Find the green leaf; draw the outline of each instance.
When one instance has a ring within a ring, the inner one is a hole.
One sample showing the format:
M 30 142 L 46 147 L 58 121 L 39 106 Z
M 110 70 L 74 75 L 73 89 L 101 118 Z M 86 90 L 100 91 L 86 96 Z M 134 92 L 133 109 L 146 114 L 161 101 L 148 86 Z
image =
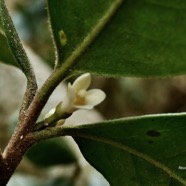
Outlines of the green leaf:
M 8 46 L 7 41 L 5 36 L 0 32 L 0 62 L 2 62 L 6 64 L 12 65 L 18 67 L 18 66 Z
M 4 62 L 3 63 L 12 65 L 17 67 L 18 66 L 12 54 L 12 53 L 9 48 L 6 37 L 5 36 L 5 32 L 4 34 L 2 23 L 0 18 L 0 62 Z
M 163 0 L 125 0 L 122 4 L 122 0 L 96 0 L 98 1 L 91 0 L 87 1 L 79 0 L 65 0 L 61 1 L 57 0 L 48 0 L 48 4 L 50 19 L 55 41 L 57 46 L 59 60 L 62 64 L 71 54 L 75 50 L 73 55 L 78 53 L 78 62 L 75 70 L 79 72 L 91 72 L 95 74 L 126 76 L 162 76 L 182 74 L 186 74 L 186 39 L 185 35 L 186 31 L 186 3 L 181 0 L 171 0 L 167 1 Z M 90 39 L 90 35 L 99 22 L 108 12 L 109 8 L 115 6 L 117 2 L 121 3 L 113 14 L 107 15 L 108 23 L 99 30 L 96 36 Z M 66 45 L 61 45 L 59 34 L 61 30 L 64 31 L 67 41 Z M 89 45 L 82 45 L 85 38 L 89 41 Z
M 129 118 L 130 119 L 116 120 L 93 125 L 84 125 L 74 128 L 66 129 L 68 134 L 73 136 L 78 144 L 85 158 L 99 171 L 106 177 L 112 186 L 124 185 L 131 186 L 147 186 L 151 185 L 156 186 L 173 186 L 186 185 L 186 138 L 186 127 L 185 122 L 186 118 L 186 114 L 179 114 L 175 115 L 157 115 Z
M 26 156 L 29 159 L 35 164 L 39 166 L 45 167 L 57 165 L 62 164 L 68 164 L 77 162 L 77 158 L 75 154 L 73 152 L 71 148 L 63 139 L 59 138 L 57 139 L 51 139 L 44 141 L 42 141 L 33 146 L 27 153 Z
M 7 49 L 7 43 L 13 55 L 13 56 L 19 67 L 21 69 L 28 79 L 31 79 L 28 81 L 33 81 L 32 86 L 36 87 L 35 78 L 34 71 L 33 73 L 32 67 L 27 56 L 23 46 L 18 35 L 11 18 L 9 14 L 8 10 L 4 1 L 5 0 L 0 0 L 0 34 L 4 35 L 4 37 L 1 36 L 0 38 L 5 46 L 1 47 L 1 48 L 5 49 L 3 48 Z M 10 62 L 10 64 L 12 63 L 14 62 Z M 5 40 L 6 37 L 6 42 Z

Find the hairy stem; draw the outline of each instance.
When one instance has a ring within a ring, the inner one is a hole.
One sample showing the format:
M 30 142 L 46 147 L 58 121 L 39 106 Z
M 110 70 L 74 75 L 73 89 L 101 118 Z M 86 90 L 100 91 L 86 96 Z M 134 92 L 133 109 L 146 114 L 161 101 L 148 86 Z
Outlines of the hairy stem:
M 31 64 L 24 49 L 19 37 L 15 28 L 12 20 L 10 16 L 7 8 L 5 4 L 4 0 L 0 0 L 0 20 L 3 26 L 3 29 L 8 43 L 15 60 L 25 75 L 27 79 L 27 87 L 22 106 L 21 110 L 26 110 L 29 106 L 35 95 L 37 88 L 37 84 L 34 72 Z
M 16 168 L 22 159 L 23 155 L 35 142 L 31 136 L 29 137 L 31 138 L 26 138 L 23 136 L 22 135 L 19 139 L 19 142 L 17 139 L 17 144 L 14 148 L 12 153 L 11 156 L 3 156 L 3 161 L 0 165 L 0 184 L 2 186 L 6 185 Z M 2 167 L 2 171 L 1 169 Z
M 99 20 L 97 24 L 75 51 L 72 54 L 63 64 L 60 68 L 55 69 L 51 75 L 41 88 L 36 94 L 29 107 L 25 112 L 21 112 L 18 124 L 11 138 L 9 143 L 5 149 L 3 153 L 3 160 L 5 163 L 6 170 L 3 171 L 2 178 L 0 178 L 0 182 L 6 185 L 6 184 L 17 166 L 20 162 L 25 152 L 38 140 L 35 135 L 33 137 L 32 133 L 36 130 L 36 122 L 43 108 L 53 91 L 62 80 L 68 77 L 71 72 L 71 70 L 75 64 L 76 64 L 77 60 L 92 43 L 104 28 L 120 6 L 123 0 L 115 0 L 111 6 L 101 19 Z M 48 139 L 49 136 L 46 138 L 43 135 L 43 138 Z M 0 0 L 1 3 L 4 0 Z M 53 136 L 55 134 L 55 130 L 54 132 Z

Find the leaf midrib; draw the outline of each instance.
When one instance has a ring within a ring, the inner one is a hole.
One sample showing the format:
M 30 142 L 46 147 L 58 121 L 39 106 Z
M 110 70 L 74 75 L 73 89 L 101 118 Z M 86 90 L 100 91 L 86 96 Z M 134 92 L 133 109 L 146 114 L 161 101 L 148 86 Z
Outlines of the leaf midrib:
M 85 51 L 96 39 L 104 29 L 110 21 L 117 11 L 121 6 L 124 1 L 125 0 L 115 0 L 108 9 L 103 16 L 99 19 L 97 23 L 87 35 L 84 39 L 80 44 L 65 61 L 61 67 L 60 65 L 59 72 L 61 75 L 65 67 L 65 69 L 66 69 L 70 68 L 76 64 L 78 63 L 77 59 L 80 58 Z M 56 61 L 61 59 L 58 59 L 59 55 L 58 53 Z M 57 63 L 60 63 L 62 61 L 57 61 Z M 49 12 L 49 16 L 50 18 L 50 14 Z M 60 51 L 55 51 L 58 52 Z M 51 24 L 52 26 L 52 23 Z M 56 45 L 55 46 L 56 48 Z

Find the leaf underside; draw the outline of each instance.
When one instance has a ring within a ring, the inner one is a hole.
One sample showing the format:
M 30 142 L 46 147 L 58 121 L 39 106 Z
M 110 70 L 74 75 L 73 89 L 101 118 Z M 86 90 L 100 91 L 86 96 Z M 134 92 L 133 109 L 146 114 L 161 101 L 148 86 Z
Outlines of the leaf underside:
M 68 133 L 73 136 L 75 140 L 78 144 L 84 156 L 88 161 L 92 165 L 105 176 L 112 186 L 125 185 L 130 186 L 147 186 L 151 185 L 156 186 L 170 186 L 186 185 L 186 172 L 184 168 L 186 164 L 186 150 L 185 146 L 186 136 L 186 124 L 185 126 L 186 115 L 180 115 L 165 115 L 137 117 L 132 119 L 129 119 L 110 121 L 93 125 L 84 125 L 70 129 Z
M 77 66 L 75 68 L 76 71 L 85 72 L 89 71 L 95 74 L 99 74 L 111 76 L 166 76 L 186 73 L 186 55 L 185 51 L 186 47 L 186 39 L 185 35 L 186 31 L 186 3 L 181 0 L 172 0 L 168 1 L 156 0 L 142 0 L 138 1 L 132 0 L 125 0 L 114 16 L 111 17 L 110 21 L 102 31 L 99 36 L 79 59 Z M 48 4 L 51 22 L 55 40 L 58 50 L 59 60 L 62 64 L 80 44 L 112 4 L 115 0 L 107 0 L 87 1 L 79 0 L 75 1 L 71 0 L 65 0 L 61 1 L 55 0 L 48 0 Z M 67 44 L 62 47 L 60 43 L 59 34 L 59 30 L 63 30 L 67 36 Z

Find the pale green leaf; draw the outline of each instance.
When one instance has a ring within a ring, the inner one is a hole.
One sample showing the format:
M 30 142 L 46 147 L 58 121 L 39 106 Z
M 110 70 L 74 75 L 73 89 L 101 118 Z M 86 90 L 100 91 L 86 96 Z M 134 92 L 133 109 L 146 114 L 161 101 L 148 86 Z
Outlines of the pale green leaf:
M 110 16 L 110 20 L 103 30 L 102 29 L 99 35 L 78 57 L 79 62 L 75 69 L 77 71 L 84 72 L 88 71 L 97 74 L 127 76 L 162 76 L 182 74 L 186 74 L 186 39 L 185 35 L 186 31 L 186 3 L 182 0 L 142 0 L 138 1 L 134 0 L 124 0 L 122 4 L 113 16 Z M 86 37 L 92 30 L 99 21 L 106 13 L 109 8 L 119 0 L 96 0 L 98 1 L 91 0 L 87 1 L 79 0 L 65 0 L 61 1 L 57 0 L 48 0 L 48 5 L 51 23 L 58 52 L 59 60 L 62 63 L 70 56 L 73 51 L 79 47 Z M 61 44 L 59 34 L 61 30 L 65 33 L 65 43 L 67 38 L 66 46 Z

